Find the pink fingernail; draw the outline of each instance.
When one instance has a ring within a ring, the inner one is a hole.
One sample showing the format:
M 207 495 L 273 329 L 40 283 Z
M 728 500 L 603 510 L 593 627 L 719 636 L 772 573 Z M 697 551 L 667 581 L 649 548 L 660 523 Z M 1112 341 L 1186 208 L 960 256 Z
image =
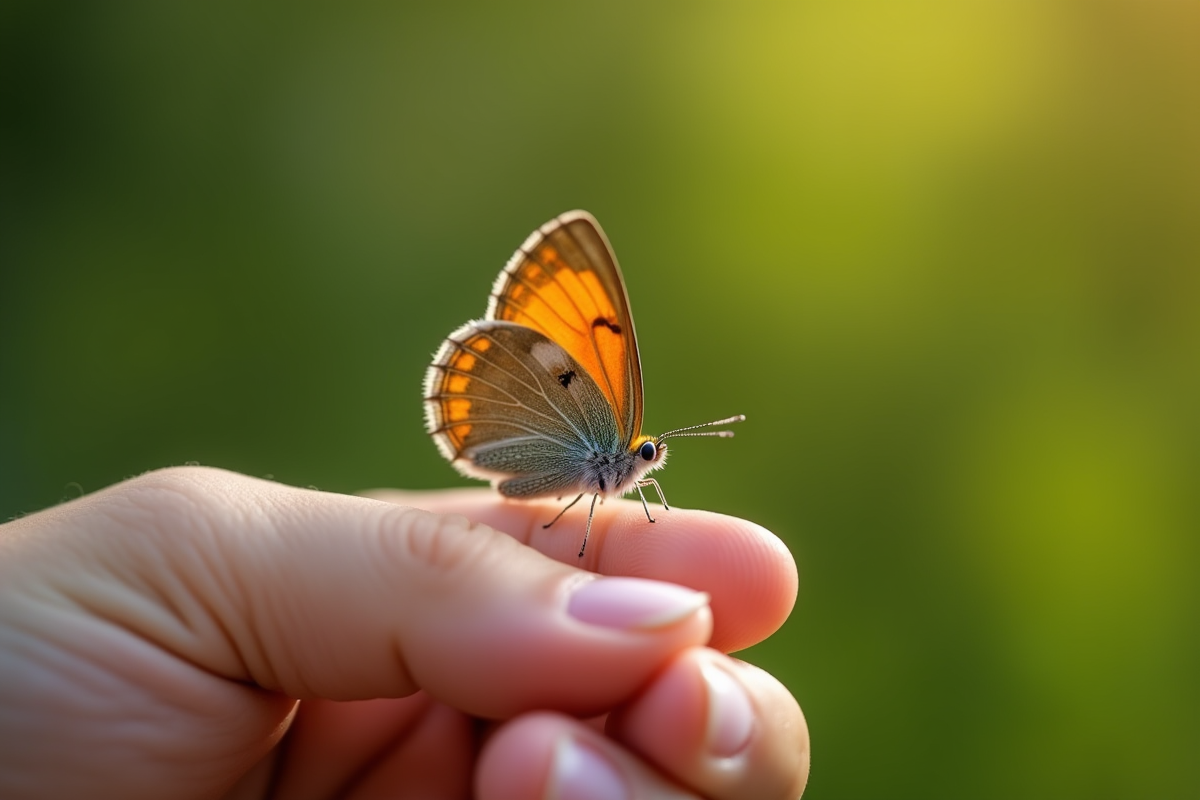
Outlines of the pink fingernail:
M 709 598 L 707 594 L 668 583 L 646 579 L 619 577 L 601 577 L 582 584 L 572 594 L 567 607 L 568 613 L 577 620 L 588 624 L 624 630 L 649 630 L 666 627 L 678 623 L 708 605 Z
M 706 738 L 710 752 L 716 756 L 724 758 L 732 757 L 742 751 L 749 742 L 754 723 L 754 710 L 744 689 L 737 680 L 722 668 L 706 661 L 701 664 L 700 670 L 707 688 L 708 702 L 708 713 Z
M 599 751 L 565 735 L 556 746 L 545 800 L 629 800 L 631 793 L 625 780 L 613 763 Z

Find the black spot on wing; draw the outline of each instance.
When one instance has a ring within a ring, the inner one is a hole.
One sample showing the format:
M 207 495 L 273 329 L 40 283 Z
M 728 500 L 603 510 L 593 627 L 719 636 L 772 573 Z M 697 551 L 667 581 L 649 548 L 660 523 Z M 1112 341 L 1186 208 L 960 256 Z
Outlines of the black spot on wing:
M 557 379 L 564 389 L 568 388 L 571 382 L 576 376 L 576 372 L 569 369 L 557 376 Z
M 602 317 L 597 317 L 592 323 L 592 328 L 604 327 L 608 328 L 613 334 L 620 335 L 621 333 L 621 327 L 614 321 L 606 319 Z

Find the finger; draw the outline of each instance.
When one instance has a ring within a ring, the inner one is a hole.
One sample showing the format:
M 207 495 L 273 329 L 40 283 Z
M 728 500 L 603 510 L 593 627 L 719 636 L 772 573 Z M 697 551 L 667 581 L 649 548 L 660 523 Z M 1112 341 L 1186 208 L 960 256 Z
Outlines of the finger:
M 475 791 L 479 800 L 523 800 L 534 797 L 549 800 L 700 800 L 698 796 L 665 779 L 660 773 L 608 738 L 574 719 L 546 711 L 523 716 L 499 728 L 484 747 L 476 770 Z
M 371 491 L 372 497 L 442 513 L 454 512 L 506 533 L 563 563 L 595 570 L 601 574 L 634 576 L 670 582 L 709 593 L 714 621 L 711 647 L 728 652 L 742 649 L 765 639 L 782 625 L 794 605 L 798 585 L 795 561 L 777 536 L 753 523 L 716 513 L 673 508 L 669 511 L 655 510 L 656 524 L 648 523 L 640 502 L 616 500 L 597 506 L 585 558 L 576 557 L 587 512 L 573 510 L 547 530 L 543 526 L 562 508 L 554 503 L 507 501 L 488 489 L 461 489 L 426 492 Z
M 301 698 L 355 699 L 404 696 L 422 687 L 434 697 L 473 715 L 502 718 L 533 708 L 556 708 L 578 714 L 596 714 L 626 699 L 678 650 L 706 641 L 712 626 L 705 595 L 657 582 L 594 576 L 552 561 L 502 535 L 459 517 L 436 515 L 366 499 L 296 489 L 217 470 L 186 468 L 152 473 L 54 511 L 67 545 L 43 560 L 46 570 L 59 577 L 57 588 L 85 609 L 98 609 L 107 621 L 207 672 Z M 33 516 L 13 524 L 38 525 Z
M 635 701 L 609 715 L 606 732 L 673 779 L 712 800 L 733 800 L 747 797 L 784 800 L 800 797 L 807 780 L 809 765 L 809 741 L 806 723 L 799 706 L 784 686 L 766 672 L 707 648 L 693 648 L 678 656 Z

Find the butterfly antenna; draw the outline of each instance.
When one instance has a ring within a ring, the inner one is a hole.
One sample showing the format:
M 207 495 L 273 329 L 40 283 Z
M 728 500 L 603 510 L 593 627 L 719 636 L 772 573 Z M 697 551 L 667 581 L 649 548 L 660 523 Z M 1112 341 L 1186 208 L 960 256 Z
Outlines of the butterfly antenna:
M 669 431 L 658 436 L 656 440 L 661 441 L 673 437 L 706 437 L 711 436 L 723 438 L 729 438 L 735 436 L 733 431 L 718 431 L 690 432 L 698 429 L 740 422 L 746 419 L 745 415 L 736 415 L 724 419 Z

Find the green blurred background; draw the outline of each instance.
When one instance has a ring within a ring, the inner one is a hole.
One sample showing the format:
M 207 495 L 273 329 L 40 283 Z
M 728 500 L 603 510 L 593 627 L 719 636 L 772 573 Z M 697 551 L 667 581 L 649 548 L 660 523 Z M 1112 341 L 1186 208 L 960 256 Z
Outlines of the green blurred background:
M 530 230 L 565 209 L 588 208 L 604 223 L 627 277 L 642 345 L 649 431 L 745 412 L 749 419 L 732 442 L 681 444 L 662 480 L 672 502 L 747 516 L 780 533 L 801 564 L 800 602 L 785 629 L 745 655 L 783 678 L 806 708 L 815 744 L 809 798 L 1194 798 L 1200 796 L 1200 590 L 1200 425 L 1200 5 L 1193 2 L 987 2 L 468 4 L 429 6 L 7 2 L 0 21 L 0 520 L 39 509 L 159 466 L 197 462 L 340 492 L 384 485 L 431 487 L 461 483 L 423 433 L 420 382 L 430 355 L 450 329 L 482 313 L 493 277 Z

